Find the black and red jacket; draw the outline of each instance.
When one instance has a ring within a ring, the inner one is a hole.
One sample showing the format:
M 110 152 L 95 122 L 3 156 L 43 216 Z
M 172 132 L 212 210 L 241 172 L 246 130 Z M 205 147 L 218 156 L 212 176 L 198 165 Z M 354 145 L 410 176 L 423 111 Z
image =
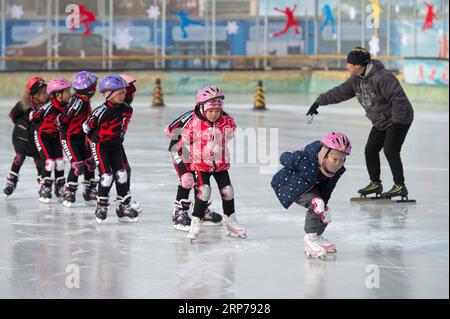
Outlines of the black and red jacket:
M 85 134 L 82 127 L 83 123 L 87 120 L 92 113 L 91 103 L 89 98 L 78 94 L 74 94 L 68 104 L 65 108 L 64 113 L 60 116 L 59 120 L 61 125 L 61 130 L 63 138 L 67 139 L 74 138 L 84 138 Z
M 34 123 L 36 123 L 36 130 L 38 134 L 42 134 L 46 135 L 50 137 L 59 137 L 59 132 L 56 126 L 55 121 L 58 116 L 64 112 L 64 108 L 60 104 L 55 98 L 51 98 L 49 102 L 43 105 L 38 111 L 34 112 L 32 117 L 30 120 Z
M 167 126 L 165 130 L 166 136 L 171 139 L 169 146 L 169 152 L 178 152 L 182 149 L 181 134 L 184 129 L 193 118 L 194 112 L 192 109 L 174 120 L 171 124 Z
M 129 104 L 125 103 L 115 107 L 113 107 L 111 102 L 107 101 L 102 105 L 97 108 L 84 124 L 90 130 L 89 136 L 93 142 L 111 145 L 122 143 L 132 116 L 133 110 Z

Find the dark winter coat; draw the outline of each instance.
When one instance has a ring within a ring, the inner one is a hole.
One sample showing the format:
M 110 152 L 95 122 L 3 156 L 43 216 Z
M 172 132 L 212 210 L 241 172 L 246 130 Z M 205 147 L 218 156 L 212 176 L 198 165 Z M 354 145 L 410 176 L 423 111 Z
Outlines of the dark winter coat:
M 278 172 L 274 176 L 270 183 L 283 207 L 287 209 L 302 195 L 306 193 L 316 185 L 316 180 L 320 170 L 317 156 L 322 146 L 319 140 L 306 146 L 303 150 L 293 152 L 286 152 L 281 155 L 280 162 L 284 167 Z M 327 203 L 340 177 L 342 176 L 346 169 L 343 166 L 332 178 L 328 178 L 317 185 L 317 188 L 326 204 Z
M 315 103 L 321 105 L 336 104 L 350 99 L 356 96 L 359 102 L 366 111 L 366 115 L 372 122 L 375 127 L 380 130 L 385 130 L 394 123 L 404 125 L 412 123 L 414 118 L 414 112 L 411 104 L 397 78 L 389 71 L 384 66 L 380 61 L 374 60 L 367 66 L 365 74 L 360 76 L 353 75 L 344 83 L 320 95 L 317 99 Z
M 29 115 L 32 110 L 29 101 L 29 96 L 25 93 L 22 98 L 10 111 L 9 116 L 14 124 L 14 127 L 12 137 L 12 142 L 16 152 L 29 156 L 34 156 L 38 153 L 34 142 L 34 126 L 29 120 Z

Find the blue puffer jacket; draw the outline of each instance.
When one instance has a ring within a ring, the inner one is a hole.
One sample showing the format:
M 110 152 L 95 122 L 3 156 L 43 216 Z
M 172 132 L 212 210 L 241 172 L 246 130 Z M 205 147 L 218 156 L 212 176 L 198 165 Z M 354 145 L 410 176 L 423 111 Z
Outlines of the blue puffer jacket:
M 286 152 L 281 155 L 280 162 L 284 167 L 278 172 L 274 176 L 270 183 L 283 207 L 287 209 L 302 195 L 307 192 L 315 185 L 319 170 L 319 168 L 317 156 L 322 146 L 319 140 L 308 145 L 303 150 L 292 152 Z M 345 167 L 342 167 L 334 177 L 322 181 L 317 187 L 325 203 L 328 203 L 331 195 L 339 179 L 345 171 Z

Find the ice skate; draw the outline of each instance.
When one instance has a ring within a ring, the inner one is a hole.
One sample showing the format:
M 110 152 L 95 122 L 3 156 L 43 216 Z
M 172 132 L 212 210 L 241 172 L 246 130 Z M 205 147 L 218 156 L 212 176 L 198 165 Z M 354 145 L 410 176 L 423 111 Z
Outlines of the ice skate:
M 173 224 L 175 230 L 186 231 L 190 231 L 191 219 L 188 214 L 189 210 L 191 206 L 191 201 L 184 199 L 179 200 L 181 201 L 176 201 L 174 204 L 174 209 L 172 214 L 172 218 Z
M 3 190 L 4 193 L 6 197 L 6 199 L 13 193 L 17 185 L 19 175 L 11 171 L 7 177 L 7 182 L 5 187 Z
M 94 179 L 88 180 L 90 181 L 85 180 L 82 184 L 84 185 L 83 197 L 87 204 L 93 204 L 96 202 L 97 196 L 97 186 L 98 182 Z
M 235 212 L 229 216 L 225 215 L 224 214 L 224 219 L 223 224 L 225 231 L 228 236 L 233 236 L 242 238 L 246 238 L 247 236 L 246 232 L 246 228 L 245 228 L 238 224 L 238 223 Z
M 210 204 L 208 204 L 208 208 L 206 209 L 205 214 L 203 220 L 203 225 L 208 226 L 218 226 L 222 225 L 222 216 L 219 214 L 215 212 L 214 212 L 209 208 Z
M 195 217 L 193 215 L 191 222 L 190 228 L 188 233 L 187 238 L 190 239 L 191 243 L 195 240 L 197 240 L 200 232 L 202 221 L 199 219 L 201 218 Z
M 382 197 L 386 199 L 391 199 L 397 197 L 401 197 L 401 200 L 397 200 L 396 202 L 417 202 L 414 200 L 409 200 L 408 195 L 408 191 L 405 185 L 403 184 L 401 185 L 394 185 L 389 191 L 382 194 Z
M 308 233 L 310 234 L 305 234 L 304 239 L 304 246 L 305 252 L 308 258 L 325 258 L 326 254 L 326 252 L 325 248 L 321 246 L 318 237 L 316 233 Z
M 381 199 L 382 197 L 383 187 L 381 182 L 377 182 L 371 181 L 370 184 L 363 188 L 358 190 L 359 195 L 361 196 L 359 197 L 352 198 L 352 200 L 356 200 L 377 199 Z M 371 197 L 366 197 L 371 194 L 375 194 L 375 196 Z
M 76 192 L 79 184 L 70 182 L 66 184 L 65 187 L 63 195 L 63 205 L 69 208 L 75 203 L 76 199 Z
M 325 250 L 328 253 L 335 253 L 337 252 L 336 247 L 336 245 L 328 240 L 329 239 L 324 238 L 323 235 L 318 235 L 317 238 L 320 244 Z
M 108 212 L 108 205 L 109 207 L 108 198 L 106 197 L 99 197 L 97 200 L 97 204 L 95 214 L 97 223 L 100 224 L 102 224 L 104 220 L 106 220 Z
M 64 190 L 66 182 L 65 177 L 60 177 L 55 180 L 55 184 L 54 193 L 57 199 L 62 202 L 63 200 Z
M 52 197 L 52 190 L 53 180 L 49 178 L 44 178 L 43 183 L 42 181 L 41 187 L 39 191 L 39 201 L 43 203 L 49 203 Z
M 119 197 L 118 196 L 118 201 L 119 203 L 117 208 L 116 209 L 116 213 L 120 222 L 129 223 L 134 223 L 138 221 L 138 217 L 139 213 L 138 211 L 132 208 L 131 201 L 131 197 L 132 196 L 128 195 L 123 198 Z

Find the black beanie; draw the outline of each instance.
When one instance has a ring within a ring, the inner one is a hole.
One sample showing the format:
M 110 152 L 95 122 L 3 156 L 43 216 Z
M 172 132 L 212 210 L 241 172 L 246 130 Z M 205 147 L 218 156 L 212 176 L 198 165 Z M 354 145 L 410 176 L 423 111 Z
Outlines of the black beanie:
M 360 47 L 356 47 L 350 51 L 347 57 L 347 63 L 355 65 L 358 65 L 365 66 L 370 63 L 371 60 L 371 56 L 369 52 L 364 48 Z

